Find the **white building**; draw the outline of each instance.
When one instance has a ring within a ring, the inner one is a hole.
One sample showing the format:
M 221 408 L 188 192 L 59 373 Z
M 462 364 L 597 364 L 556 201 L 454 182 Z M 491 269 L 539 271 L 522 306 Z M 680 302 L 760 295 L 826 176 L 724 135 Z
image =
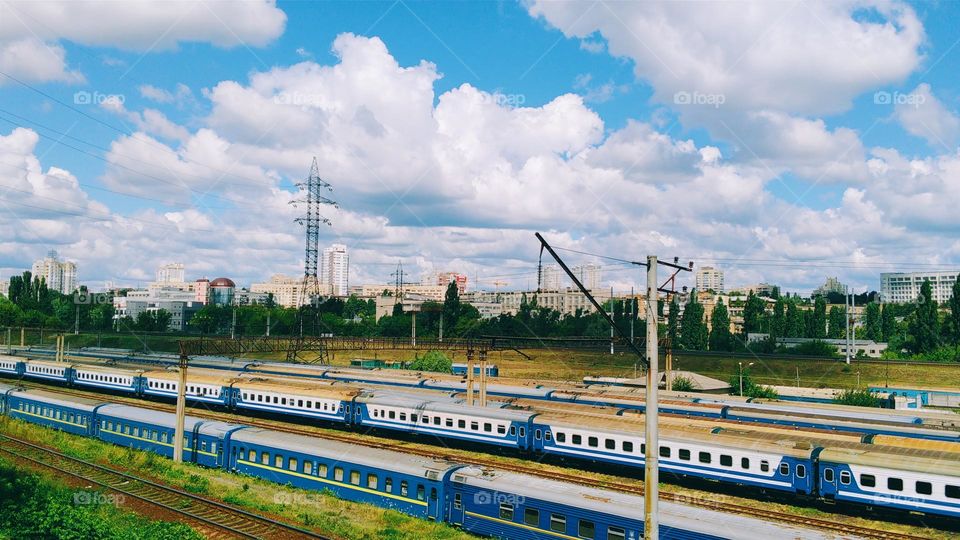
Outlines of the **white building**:
M 555 310 L 565 315 L 571 315 L 580 310 L 584 313 L 590 313 L 594 311 L 592 304 L 577 288 L 566 288 L 559 291 L 505 291 L 501 292 L 481 291 L 468 292 L 461 297 L 462 302 L 477 306 L 479 311 L 482 305 L 485 312 L 493 313 L 497 310 L 489 305 L 494 303 L 502 305 L 499 312 L 505 314 L 516 315 L 525 296 L 528 303 L 535 300 L 538 306 Z M 595 299 L 602 304 L 610 298 L 609 290 L 598 289 L 592 293 Z
M 320 274 L 320 281 L 329 284 L 330 292 L 333 296 L 344 297 L 349 295 L 349 258 L 346 246 L 342 244 L 333 244 L 329 247 L 324 249 L 322 254 Z
M 562 281 L 561 280 L 561 274 L 562 270 L 556 265 L 544 265 L 541 270 L 540 289 L 546 291 L 555 291 L 560 290 Z
M 696 273 L 695 282 L 695 287 L 697 291 L 707 291 L 711 290 L 717 293 L 722 293 L 725 291 L 724 280 L 724 272 L 709 266 L 699 267 Z
M 44 279 L 48 289 L 57 291 L 63 294 L 72 294 L 77 288 L 77 268 L 75 262 L 60 261 L 56 251 L 50 251 L 47 257 L 33 263 L 32 270 L 32 275 Z
M 272 275 L 268 283 L 255 283 L 250 286 L 250 293 L 272 294 L 276 304 L 283 307 L 297 307 L 300 300 L 300 292 L 303 281 L 303 276 L 293 277 L 280 274 Z
M 185 268 L 183 263 L 171 263 L 161 266 L 156 272 L 156 282 L 161 283 L 183 283 L 185 280 Z
M 593 264 L 592 263 L 583 265 L 576 266 L 571 269 L 572 272 L 586 289 L 591 291 L 595 291 L 601 289 L 601 269 L 599 265 Z
M 947 302 L 952 296 L 952 288 L 960 272 L 960 270 L 950 270 L 946 271 L 901 273 L 881 273 L 881 301 L 885 303 L 900 303 L 913 302 L 919 297 L 922 284 L 926 280 L 930 281 L 933 300 L 941 304 Z

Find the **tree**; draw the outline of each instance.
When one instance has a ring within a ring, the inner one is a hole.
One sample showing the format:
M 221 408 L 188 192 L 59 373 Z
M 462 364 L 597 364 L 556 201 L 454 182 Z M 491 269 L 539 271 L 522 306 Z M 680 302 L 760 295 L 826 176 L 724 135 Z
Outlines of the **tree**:
M 429 351 L 422 356 L 416 356 L 414 361 L 410 364 L 409 369 L 413 370 L 448 373 L 452 372 L 452 361 L 443 353 L 439 351 Z
M 215 306 L 208 305 L 199 309 L 191 318 L 188 323 L 191 326 L 197 329 L 203 334 L 207 334 L 215 332 L 218 326 L 218 321 L 215 312 Z
M 459 297 L 459 292 L 456 281 L 452 280 L 449 284 L 445 293 L 442 315 L 444 325 L 448 332 L 452 332 L 456 326 L 458 320 L 461 314 L 461 303 Z
M 830 308 L 828 321 L 829 331 L 829 337 L 834 338 L 842 338 L 845 336 L 846 328 L 846 317 L 845 310 L 836 305 L 835 305 Z
M 690 300 L 686 306 L 681 320 L 680 329 L 680 338 L 682 348 L 689 350 L 706 350 L 708 345 L 708 334 L 704 318 L 704 310 L 703 305 L 698 302 L 695 291 L 690 295 Z
M 934 351 L 939 346 L 939 324 L 936 301 L 932 298 L 932 289 L 929 280 L 924 280 L 917 301 L 919 305 L 911 317 L 909 326 L 911 342 L 911 350 L 916 354 L 922 354 Z
M 864 324 L 865 330 L 864 334 L 866 339 L 879 342 L 883 340 L 881 307 L 877 302 L 871 302 L 865 307 Z
M 667 334 L 671 346 L 676 347 L 680 347 L 679 336 L 679 313 L 680 309 L 676 294 L 672 295 L 668 316 Z
M 730 351 L 733 347 L 733 337 L 730 331 L 730 320 L 727 308 L 721 299 L 716 304 L 712 312 L 711 319 L 711 329 L 709 335 L 709 349 L 712 351 Z
M 769 332 L 773 341 L 776 342 L 776 338 L 784 337 L 786 329 L 786 303 L 783 298 L 779 297 L 778 296 L 774 305 L 773 312 L 770 322 L 769 328 Z
M 102 303 L 93 307 L 90 312 L 90 319 L 93 329 L 100 331 L 110 330 L 112 327 L 115 310 L 112 303 Z
M 811 320 L 810 334 L 808 337 L 818 339 L 822 339 L 826 337 L 826 301 L 823 297 L 819 296 L 815 299 L 813 314 Z
M 834 403 L 845 405 L 869 407 L 881 407 L 881 399 L 876 395 L 865 389 L 847 389 L 836 396 L 833 400 Z
M 960 276 L 959 274 L 952 288 L 952 295 L 948 303 L 950 310 L 949 323 L 952 341 L 954 345 L 960 345 Z
M 747 298 L 743 313 L 744 321 L 743 330 L 744 334 L 762 332 L 762 320 L 765 310 L 765 303 L 761 298 L 750 291 Z
M 881 334 L 883 342 L 889 342 L 897 332 L 895 315 L 893 309 L 890 304 L 883 304 L 881 312 Z
M 784 337 L 796 338 L 804 336 L 804 326 L 803 315 L 795 300 L 792 300 L 787 303 L 786 310 L 786 324 L 784 333 Z

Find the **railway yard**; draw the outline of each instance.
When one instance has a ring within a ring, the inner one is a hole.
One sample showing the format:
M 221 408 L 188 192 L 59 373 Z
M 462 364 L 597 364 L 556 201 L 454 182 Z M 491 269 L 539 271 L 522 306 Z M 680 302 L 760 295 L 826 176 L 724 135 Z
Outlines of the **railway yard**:
M 461 376 L 198 357 L 192 360 L 186 392 L 189 406 L 184 461 L 374 505 L 457 527 L 474 534 L 512 538 L 637 538 L 641 531 L 644 414 L 643 391 L 636 388 L 565 383 L 542 385 L 519 379 L 496 378 L 488 386 L 486 403 L 470 405 Z M 734 529 L 783 538 L 955 538 L 960 504 L 960 416 L 948 411 L 868 409 L 816 403 L 753 400 L 727 395 L 668 392 L 660 400 L 662 537 L 735 537 Z M 170 457 L 177 379 L 170 356 L 135 356 L 115 351 L 80 351 L 56 363 L 40 351 L 0 357 L 4 416 Z M 5 420 L 0 455 L 79 478 L 174 514 L 216 537 L 337 537 L 301 519 L 279 518 L 268 509 L 220 508 L 223 503 L 98 463 L 85 462 L 27 439 Z

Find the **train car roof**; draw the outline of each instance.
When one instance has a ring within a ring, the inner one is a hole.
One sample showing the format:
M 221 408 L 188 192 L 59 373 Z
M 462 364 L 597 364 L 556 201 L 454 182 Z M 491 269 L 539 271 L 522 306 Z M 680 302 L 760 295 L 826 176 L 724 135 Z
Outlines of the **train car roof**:
M 943 437 L 960 442 L 960 433 L 954 431 L 933 429 L 914 424 L 885 424 L 873 423 L 829 417 L 807 416 L 805 420 L 827 426 L 848 430 L 854 429 L 866 431 L 875 431 L 881 428 L 885 431 L 891 431 L 899 433 L 905 436 L 930 436 Z M 794 421 L 798 419 L 798 415 L 778 412 L 743 410 L 734 411 L 736 416 L 748 419 L 753 418 L 764 420 L 781 420 Z
M 123 373 L 121 374 L 136 376 L 144 371 L 130 368 L 99 364 L 75 363 L 73 366 L 75 370 L 87 372 L 112 373 Z
M 843 463 L 853 465 L 871 466 L 908 472 L 925 472 L 960 479 L 960 460 L 956 460 L 956 455 L 950 453 L 887 447 L 879 449 L 866 444 L 858 448 L 829 447 L 824 449 L 819 456 L 820 462 Z
M 227 386 L 236 378 L 236 375 L 231 373 L 225 373 L 221 371 L 190 368 L 187 373 L 188 379 L 188 383 L 212 384 L 216 385 Z M 142 373 L 145 378 L 178 381 L 179 379 L 179 372 L 172 370 L 153 370 Z
M 483 469 L 471 465 L 455 471 L 452 477 L 453 481 L 475 487 L 486 492 L 515 496 L 520 499 L 542 500 L 589 512 L 616 515 L 642 521 L 643 496 L 605 490 L 539 477 L 499 470 Z M 679 528 L 689 532 L 740 540 L 752 540 L 756 538 L 788 538 L 796 540 L 839 538 L 834 534 L 765 521 L 754 518 L 664 501 L 659 504 L 660 526 Z
M 474 416 L 481 418 L 523 422 L 529 420 L 533 413 L 522 411 L 498 408 L 472 406 L 449 400 L 441 400 L 425 399 L 419 396 L 412 396 L 399 393 L 382 392 L 359 396 L 356 401 L 375 405 L 412 408 L 432 412 L 436 412 Z
M 325 365 L 303 364 L 279 362 L 253 362 L 247 366 L 247 371 L 271 372 L 296 373 L 306 375 L 312 375 L 318 377 L 322 377 L 324 373 L 335 368 Z
M 258 428 L 248 428 L 236 432 L 231 439 L 234 445 L 246 443 L 262 445 L 279 450 L 288 450 L 342 462 L 380 468 L 414 476 L 424 477 L 427 470 L 446 471 L 453 467 L 453 463 L 445 460 L 433 459 L 324 439 Z
M 67 362 L 58 362 L 50 360 L 46 360 L 26 359 L 25 363 L 33 365 L 40 365 L 60 368 L 67 367 L 72 367 L 74 364 Z
M 871 440 L 871 444 L 879 446 L 887 446 L 903 448 L 911 448 L 921 450 L 929 450 L 952 453 L 960 453 L 960 442 L 941 441 L 915 438 L 891 435 L 874 435 Z
M 290 395 L 328 399 L 335 399 L 348 401 L 361 393 L 362 389 L 343 386 L 336 386 L 329 384 L 313 384 L 307 381 L 300 382 L 280 381 L 264 378 L 250 378 L 244 377 L 232 383 L 233 388 L 244 390 L 250 390 L 279 393 Z
M 48 391 L 31 389 L 32 390 L 14 391 L 9 395 L 63 407 L 69 407 L 90 412 L 99 405 L 106 403 L 102 400 L 93 399 L 82 397 L 67 397 L 57 393 Z
M 704 443 L 738 449 L 746 448 L 782 454 L 800 458 L 809 458 L 814 446 L 801 438 L 786 436 L 779 437 L 768 434 L 756 434 L 747 432 L 713 433 L 686 428 L 681 425 L 661 426 L 660 434 L 662 438 L 682 442 Z M 622 436 L 645 437 L 644 420 L 636 419 L 625 419 L 548 414 L 536 417 L 537 424 L 548 424 L 555 431 L 559 428 L 586 430 Z
M 17 389 L 18 387 L 14 385 L 11 385 L 0 382 L 0 396 L 1 396 L 11 390 Z
M 176 414 L 114 403 L 103 406 L 98 412 L 98 415 L 108 416 L 120 419 L 155 425 L 159 427 L 170 428 L 176 428 Z M 200 418 L 187 415 L 185 417 L 185 431 L 192 431 L 195 425 L 205 420 Z

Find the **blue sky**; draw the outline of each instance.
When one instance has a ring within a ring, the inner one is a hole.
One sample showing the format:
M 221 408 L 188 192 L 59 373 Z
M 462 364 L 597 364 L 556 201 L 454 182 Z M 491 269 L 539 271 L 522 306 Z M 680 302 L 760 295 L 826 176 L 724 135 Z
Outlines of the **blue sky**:
M 457 2 L 298 2 L 198 5 L 167 14 L 150 2 L 130 2 L 122 10 L 94 2 L 42 11 L 14 1 L 0 8 L 0 91 L 0 177 L 5 187 L 0 223 L 11 232 L 0 237 L 0 277 L 5 278 L 51 248 L 78 262 L 83 282 L 141 283 L 163 262 L 185 262 L 191 277 L 227 275 L 245 284 L 279 273 L 297 274 L 302 264 L 302 242 L 287 201 L 316 154 L 341 206 L 323 242 L 342 241 L 352 247 L 352 283 L 384 280 L 399 259 L 418 273 L 455 269 L 479 277 L 482 287 L 501 276 L 523 286 L 537 259 L 533 230 L 545 231 L 566 246 L 618 256 L 677 255 L 724 267 L 732 284 L 767 280 L 805 292 L 832 274 L 863 288 L 877 288 L 879 271 L 953 265 L 960 254 L 950 206 L 960 201 L 958 89 L 960 5 L 954 2 L 876 3 L 685 4 Z M 640 277 L 611 267 L 606 280 L 620 288 L 636 284 Z M 720 98 L 720 104 L 678 103 L 680 94 Z M 105 103 L 83 103 L 83 96 L 117 96 Z M 770 267 L 742 264 L 745 259 L 771 261 Z M 293 94 L 307 103 L 278 103 Z

